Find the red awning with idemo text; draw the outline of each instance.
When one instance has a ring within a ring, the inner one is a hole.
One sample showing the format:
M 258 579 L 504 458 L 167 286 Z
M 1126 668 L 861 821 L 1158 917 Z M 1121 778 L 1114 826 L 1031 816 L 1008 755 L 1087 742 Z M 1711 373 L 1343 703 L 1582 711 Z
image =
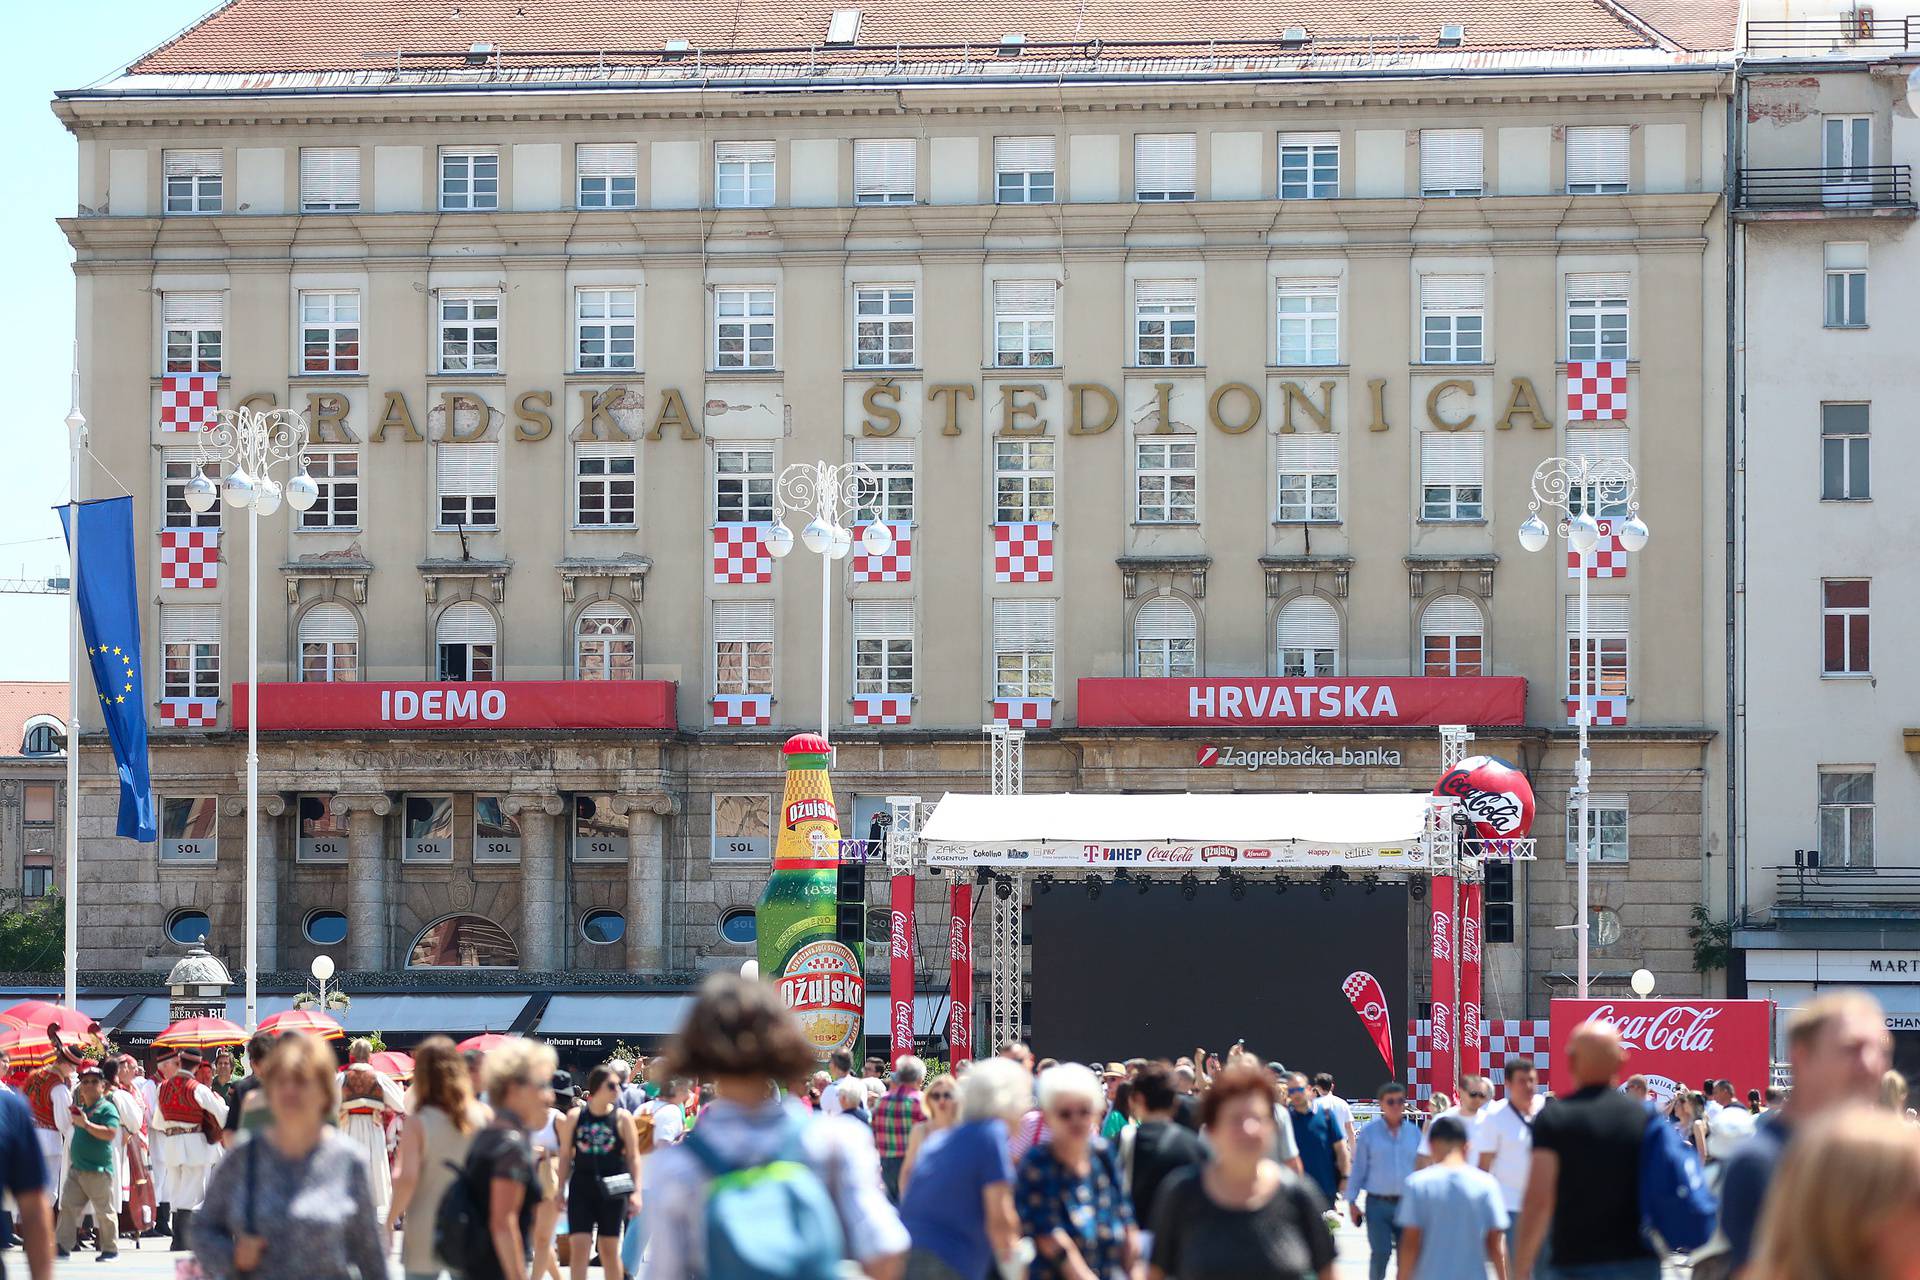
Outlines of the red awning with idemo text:
M 677 726 L 675 682 L 650 680 L 596 681 L 416 682 L 358 682 L 262 683 L 258 690 L 260 730 L 397 730 L 672 729 Z M 234 685 L 233 725 L 238 729 L 248 725 L 245 683 Z

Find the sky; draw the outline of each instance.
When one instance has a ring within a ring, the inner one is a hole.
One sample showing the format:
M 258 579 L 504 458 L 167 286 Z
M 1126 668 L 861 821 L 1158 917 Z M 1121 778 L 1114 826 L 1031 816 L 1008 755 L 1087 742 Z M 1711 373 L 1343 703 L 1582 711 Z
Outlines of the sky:
M 75 213 L 77 152 L 74 140 L 49 110 L 54 92 L 94 83 L 213 9 L 213 0 L 68 0 L 34 5 L 7 3 L 9 36 L 0 45 L 0 136 L 5 138 L 10 160 L 0 206 L 0 276 L 8 281 L 12 302 L 0 310 L 0 384 L 6 387 L 5 453 L 0 453 L 0 579 L 64 577 L 67 557 L 53 507 L 67 500 L 68 476 L 65 418 L 71 406 L 74 298 L 71 251 L 54 219 Z M 66 596 L 0 594 L 0 681 L 66 679 Z M 96 469 L 82 491 L 96 497 L 117 489 Z M 96 429 L 142 429 L 144 424 L 94 424 Z

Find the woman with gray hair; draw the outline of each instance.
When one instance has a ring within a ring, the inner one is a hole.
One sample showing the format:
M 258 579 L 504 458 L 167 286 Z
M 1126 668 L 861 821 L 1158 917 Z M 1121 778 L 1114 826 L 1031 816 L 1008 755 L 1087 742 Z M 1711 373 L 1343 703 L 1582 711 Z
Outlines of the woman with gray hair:
M 1050 1139 L 1026 1153 L 1018 1167 L 1016 1201 L 1025 1233 L 1032 1238 L 1038 1254 L 1028 1272 L 1030 1280 L 1064 1280 L 1068 1277 L 1108 1277 L 1118 1273 L 1131 1274 L 1141 1254 L 1130 1199 L 1113 1151 L 1096 1133 L 1107 1099 L 1098 1078 L 1084 1066 L 1067 1063 L 1042 1072 L 1039 1079 L 1039 1103 Z
M 1014 1173 L 1008 1151 L 1008 1132 L 1032 1102 L 1033 1079 L 1021 1065 L 1005 1058 L 978 1061 L 959 1083 L 959 1122 L 930 1134 L 916 1151 L 912 1177 L 903 1190 L 899 1213 L 913 1240 L 906 1267 L 906 1280 L 979 1280 L 995 1261 L 1010 1258 L 1021 1235 L 1011 1189 Z

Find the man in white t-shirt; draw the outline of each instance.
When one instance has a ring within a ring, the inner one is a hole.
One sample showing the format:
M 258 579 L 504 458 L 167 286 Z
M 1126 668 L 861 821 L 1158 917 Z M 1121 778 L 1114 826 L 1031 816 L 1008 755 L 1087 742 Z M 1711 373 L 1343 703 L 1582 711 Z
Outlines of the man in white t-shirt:
M 1496 1179 L 1509 1215 L 1508 1242 L 1510 1257 L 1531 1165 L 1532 1153 L 1532 1124 L 1546 1101 L 1537 1089 L 1537 1068 L 1529 1057 L 1513 1057 L 1505 1063 L 1506 1097 L 1486 1107 L 1471 1135 L 1469 1160 Z
M 1458 1080 L 1458 1103 L 1439 1114 L 1457 1117 L 1467 1129 L 1470 1149 L 1472 1136 L 1478 1125 L 1482 1110 L 1492 1099 L 1492 1082 L 1486 1077 L 1463 1075 Z M 1416 1170 L 1425 1168 L 1434 1162 L 1427 1131 L 1423 1129 L 1416 1155 Z
M 1313 1105 L 1316 1110 L 1329 1110 L 1335 1113 L 1350 1151 L 1356 1138 L 1356 1129 L 1351 1106 L 1346 1100 L 1335 1092 L 1335 1079 L 1331 1073 L 1321 1072 L 1312 1077 L 1312 1085 L 1315 1095 Z
M 837 1115 L 843 1111 L 843 1100 L 838 1086 L 840 1081 L 850 1076 L 852 1069 L 852 1058 L 850 1053 L 843 1050 L 832 1053 L 829 1059 L 829 1085 L 821 1095 L 819 1109 L 822 1114 Z
M 660 1098 L 647 1103 L 645 1110 L 652 1117 L 654 1145 L 658 1146 L 669 1145 L 679 1142 L 685 1135 L 685 1109 L 690 1096 L 690 1083 L 683 1078 L 672 1078 L 663 1085 Z

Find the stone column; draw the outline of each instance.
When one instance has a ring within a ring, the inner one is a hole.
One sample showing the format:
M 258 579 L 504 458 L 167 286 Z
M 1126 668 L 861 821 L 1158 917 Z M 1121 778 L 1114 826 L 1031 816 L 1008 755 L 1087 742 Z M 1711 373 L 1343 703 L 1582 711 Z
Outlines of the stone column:
M 387 966 L 389 924 L 385 819 L 393 807 L 391 799 L 385 793 L 336 795 L 329 804 L 332 813 L 348 817 L 348 909 L 350 966 L 356 970 L 379 970 Z
M 279 827 L 278 819 L 287 811 L 286 797 L 276 792 L 262 792 L 257 815 L 258 903 L 260 930 L 258 945 L 259 966 L 263 974 L 278 969 L 280 856 L 281 850 L 275 837 Z M 238 862 L 240 868 L 239 919 L 243 929 L 245 917 L 244 840 L 245 793 L 224 798 L 220 807 L 225 815 L 243 817 Z M 245 942 L 243 936 L 237 951 L 243 955 Z
M 559 819 L 566 806 L 559 795 L 515 795 L 505 796 L 501 807 L 507 814 L 519 817 L 521 837 L 522 890 L 520 944 L 522 969 L 551 973 L 561 968 L 559 941 L 562 926 L 559 887 Z
M 677 809 L 673 796 L 663 793 L 616 796 L 613 807 L 630 818 L 630 854 L 625 918 L 628 968 L 635 973 L 660 974 L 670 968 L 665 905 L 667 894 L 666 821 Z

